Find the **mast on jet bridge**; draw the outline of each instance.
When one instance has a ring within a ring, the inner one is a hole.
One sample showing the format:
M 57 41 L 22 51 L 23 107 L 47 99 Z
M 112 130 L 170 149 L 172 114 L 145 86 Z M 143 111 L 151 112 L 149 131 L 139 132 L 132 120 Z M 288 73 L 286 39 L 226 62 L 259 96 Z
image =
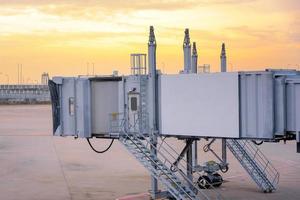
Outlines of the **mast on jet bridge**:
M 156 114 L 158 103 L 156 95 L 156 82 L 157 77 L 156 72 L 156 41 L 154 33 L 154 29 L 153 26 L 150 26 L 149 40 L 148 45 L 148 57 L 149 77 L 148 92 L 149 100 L 148 104 L 149 116 L 149 134 L 151 138 L 151 142 L 153 146 L 151 146 L 151 153 L 156 156 L 157 154 L 156 145 L 157 147 L 157 129 L 158 131 L 157 123 L 158 119 L 156 118 Z M 157 179 L 153 176 L 151 176 L 151 195 L 153 199 L 156 199 L 156 196 L 158 192 L 158 184 Z
M 198 57 L 196 45 L 196 42 L 193 42 L 192 49 L 192 56 L 191 65 L 191 69 L 190 73 L 197 73 L 197 68 L 198 64 L 197 66 Z
M 190 42 L 189 29 L 185 29 L 185 35 L 183 43 L 184 60 L 184 73 L 189 73 L 191 69 L 191 46 Z
M 225 43 L 222 43 L 221 56 L 220 54 L 221 68 L 221 72 L 226 72 L 227 70 L 227 60 L 226 56 Z

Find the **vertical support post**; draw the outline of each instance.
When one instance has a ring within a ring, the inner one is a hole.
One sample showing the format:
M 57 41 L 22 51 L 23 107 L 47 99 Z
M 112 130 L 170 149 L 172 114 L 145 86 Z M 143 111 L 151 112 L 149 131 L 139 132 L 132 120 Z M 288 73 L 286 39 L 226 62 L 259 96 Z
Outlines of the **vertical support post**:
M 300 153 L 300 132 L 297 132 L 296 134 L 296 138 L 297 144 L 296 145 L 297 149 L 297 153 Z
M 222 43 L 221 53 L 220 58 L 221 64 L 220 69 L 221 67 L 221 72 L 226 72 L 227 70 L 227 60 L 225 47 L 225 43 Z M 226 139 L 222 139 L 222 156 L 223 164 L 226 164 L 227 162 L 227 154 L 226 143 Z
M 197 166 L 198 165 L 198 161 L 197 146 L 197 140 L 195 140 L 192 145 L 192 155 L 193 159 L 192 157 L 193 163 L 193 168 Z
M 222 158 L 223 164 L 227 164 L 227 154 L 226 143 L 226 139 L 222 139 Z
M 185 29 L 185 34 L 183 43 L 184 61 L 184 73 L 197 73 L 197 54 L 195 42 L 193 45 L 193 55 L 191 55 L 191 46 L 189 33 L 189 29 Z M 189 145 L 188 145 L 186 155 L 187 165 L 187 169 L 186 173 L 189 180 L 191 180 L 192 183 L 193 181 L 193 157 L 194 159 L 193 152 L 193 144 Z M 189 144 L 190 143 L 192 139 L 186 139 L 186 143 Z M 192 190 L 193 185 L 189 185 Z
M 193 145 L 189 145 L 187 151 L 186 155 L 187 163 L 187 176 L 190 181 L 193 182 L 193 163 L 192 148 Z M 188 144 L 190 139 L 187 139 L 186 142 Z M 189 185 L 192 190 L 192 188 L 193 186 L 191 184 Z
M 152 145 L 150 150 L 152 155 L 157 155 L 156 147 L 157 145 L 157 129 L 158 131 L 157 122 L 157 120 L 158 122 L 156 110 L 157 112 L 157 103 L 158 103 L 156 95 L 157 93 L 157 86 L 156 65 L 156 41 L 154 33 L 154 29 L 153 26 L 150 26 L 149 40 L 148 45 L 148 54 L 149 76 L 149 126 L 149 130 L 151 139 L 151 143 L 152 143 L 154 147 L 152 147 Z M 158 194 L 158 188 L 157 179 L 153 176 L 151 176 L 151 195 L 152 199 L 156 199 Z

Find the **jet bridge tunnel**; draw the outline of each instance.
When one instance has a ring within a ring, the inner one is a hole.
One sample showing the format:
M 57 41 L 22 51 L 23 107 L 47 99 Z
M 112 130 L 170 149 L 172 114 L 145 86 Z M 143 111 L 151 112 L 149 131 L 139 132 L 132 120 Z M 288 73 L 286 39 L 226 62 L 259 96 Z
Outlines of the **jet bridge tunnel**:
M 183 70 L 178 74 L 163 74 L 156 70 L 156 41 L 153 28 L 151 25 L 148 44 L 148 54 L 131 54 L 131 75 L 121 76 L 114 75 L 106 76 L 55 77 L 48 82 L 51 95 L 53 122 L 53 135 L 58 136 L 70 136 L 82 138 L 86 138 L 93 150 L 97 152 L 92 146 L 88 139 L 93 137 L 100 138 L 118 139 L 126 148 L 148 171 L 151 175 L 151 195 L 153 199 L 172 196 L 177 199 L 209 199 L 202 189 L 218 187 L 223 183 L 222 176 L 217 171 L 227 172 L 228 168 L 226 153 L 227 147 L 263 192 L 271 192 L 276 190 L 279 179 L 279 173 L 257 147 L 251 141 L 258 140 L 262 141 L 275 142 L 282 140 L 297 140 L 297 152 L 300 152 L 300 73 L 295 70 L 287 70 L 269 69 L 262 71 L 226 72 L 226 57 L 225 44 L 223 43 L 220 57 L 221 73 L 198 73 L 198 56 L 195 41 L 191 47 L 189 29 L 186 29 L 183 45 L 184 63 Z M 203 138 L 210 140 L 203 152 L 210 151 L 220 162 L 207 162 L 202 165 L 197 165 L 197 141 Z M 166 137 L 174 137 L 185 141 L 186 145 L 180 155 L 165 141 Z M 222 139 L 222 158 L 217 155 L 210 147 L 217 137 Z M 159 179 L 167 191 L 159 192 L 157 183 Z M 215 199 L 222 199 L 217 191 Z M 165 156 L 171 152 L 172 160 Z M 148 71 L 146 65 L 146 55 L 148 59 Z M 186 153 L 186 160 L 182 159 Z M 194 182 L 196 175 L 198 181 Z M 108 148 L 104 152 L 110 148 L 112 141 Z
M 252 72 L 237 72 L 194 74 L 177 74 L 173 75 L 159 74 L 157 79 L 158 95 L 158 130 L 160 135 L 176 137 L 219 138 L 228 138 L 272 141 L 297 139 L 299 152 L 300 110 L 300 77 L 299 72 L 292 70 L 268 70 Z M 140 132 L 147 135 L 149 131 L 149 84 L 149 79 L 146 74 L 124 76 L 68 77 L 55 77 L 49 81 L 53 110 L 53 127 L 54 135 L 61 136 L 73 136 L 83 138 L 97 137 L 116 138 L 124 131 L 135 133 Z

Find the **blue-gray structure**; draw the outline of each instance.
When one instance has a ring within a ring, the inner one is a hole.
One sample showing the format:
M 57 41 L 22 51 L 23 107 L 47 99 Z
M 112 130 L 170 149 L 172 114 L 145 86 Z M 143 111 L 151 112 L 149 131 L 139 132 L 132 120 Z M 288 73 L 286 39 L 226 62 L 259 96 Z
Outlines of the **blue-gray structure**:
M 0 104 L 26 104 L 45 103 L 50 103 L 50 95 L 48 85 L 0 85 Z
M 54 77 L 49 83 L 53 112 L 53 132 L 55 136 L 73 136 L 77 138 L 85 138 L 89 141 L 91 137 L 107 139 L 118 139 L 126 148 L 148 171 L 151 176 L 151 188 L 150 192 L 152 199 L 168 198 L 182 200 L 224 199 L 218 190 L 212 190 L 221 186 L 223 182 L 222 176 L 218 172 L 226 173 L 229 168 L 226 148 L 230 151 L 260 189 L 265 192 L 271 192 L 277 189 L 279 178 L 279 173 L 268 159 L 260 150 L 258 146 L 264 142 L 276 142 L 296 139 L 300 153 L 300 85 L 300 73 L 295 70 L 271 70 L 252 72 L 227 72 L 225 44 L 222 44 L 221 57 L 221 73 L 203 74 L 197 74 L 197 54 L 196 45 L 193 45 L 193 52 L 191 56 L 189 30 L 185 29 L 185 36 L 183 48 L 184 54 L 184 70 L 178 75 L 162 74 L 156 67 L 156 49 L 157 45 L 154 33 L 154 29 L 151 25 L 148 44 L 148 71 L 142 63 L 146 63 L 146 54 L 133 54 L 131 61 L 132 74 L 127 76 L 65 77 Z M 206 143 L 203 147 L 203 151 L 212 153 L 216 161 L 209 161 L 202 164 L 197 164 L 197 144 L 199 140 Z M 180 152 L 167 140 L 172 137 L 184 142 L 185 146 Z M 217 139 L 222 139 L 222 154 L 214 151 L 213 144 Z M 235 118 L 226 124 L 225 119 L 233 116 Z M 214 129 L 217 126 L 222 126 L 221 130 Z M 210 189 L 208 192 L 202 189 Z M 191 62 L 193 67 L 191 71 Z

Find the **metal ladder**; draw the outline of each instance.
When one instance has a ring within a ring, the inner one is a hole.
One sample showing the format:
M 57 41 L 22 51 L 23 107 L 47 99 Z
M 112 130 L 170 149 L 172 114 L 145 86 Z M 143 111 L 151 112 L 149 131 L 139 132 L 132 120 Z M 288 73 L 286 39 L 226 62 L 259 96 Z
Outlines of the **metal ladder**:
M 264 154 L 260 151 L 258 147 L 253 144 L 252 141 L 246 140 L 226 139 L 226 145 L 248 173 L 262 191 L 267 192 L 271 192 L 276 189 L 279 181 L 279 173 L 274 167 Z
M 171 162 L 165 157 L 161 159 L 154 155 L 150 153 L 149 147 L 153 145 L 147 140 L 145 145 L 142 140 L 135 135 L 131 135 L 123 132 L 119 140 L 136 159 L 156 178 L 161 181 L 161 182 L 166 188 L 169 193 L 175 198 L 179 200 L 199 200 L 195 191 L 191 190 L 188 185 L 178 178 L 175 173 L 171 171 L 169 167 L 166 166 L 166 162 Z

